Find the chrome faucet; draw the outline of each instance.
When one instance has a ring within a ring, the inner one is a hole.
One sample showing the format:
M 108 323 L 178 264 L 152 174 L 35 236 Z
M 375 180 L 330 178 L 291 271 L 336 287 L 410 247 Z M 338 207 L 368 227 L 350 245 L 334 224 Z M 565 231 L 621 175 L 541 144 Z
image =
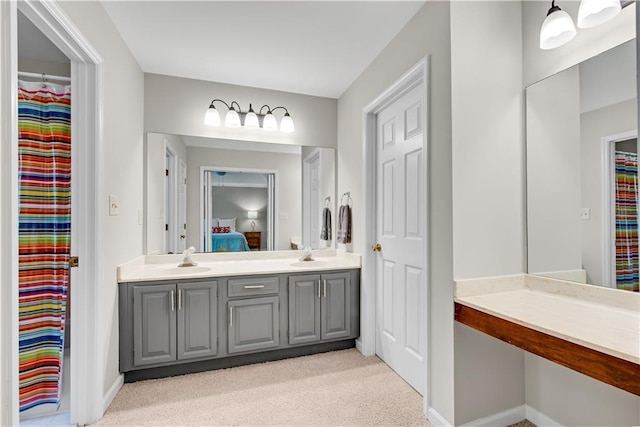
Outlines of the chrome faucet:
M 311 261 L 315 260 L 312 257 L 312 250 L 310 246 L 306 246 L 304 250 L 304 254 L 303 255 L 299 260 L 300 261 Z
M 197 263 L 195 262 L 191 259 L 191 255 L 195 252 L 195 248 L 194 247 L 190 247 L 183 251 L 183 259 L 182 263 L 179 264 L 178 267 L 184 267 L 197 266 Z

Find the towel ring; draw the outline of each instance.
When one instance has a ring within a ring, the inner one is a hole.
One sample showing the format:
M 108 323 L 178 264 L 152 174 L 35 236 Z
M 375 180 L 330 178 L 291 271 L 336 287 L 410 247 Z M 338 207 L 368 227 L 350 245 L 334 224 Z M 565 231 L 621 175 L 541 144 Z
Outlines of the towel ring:
M 350 192 L 345 192 L 341 197 L 341 205 L 344 205 L 344 200 L 346 196 L 347 205 L 351 206 L 353 200 L 352 199 L 350 195 Z
M 329 196 L 327 197 L 325 197 L 324 202 L 324 207 L 330 207 L 331 201 L 331 197 Z

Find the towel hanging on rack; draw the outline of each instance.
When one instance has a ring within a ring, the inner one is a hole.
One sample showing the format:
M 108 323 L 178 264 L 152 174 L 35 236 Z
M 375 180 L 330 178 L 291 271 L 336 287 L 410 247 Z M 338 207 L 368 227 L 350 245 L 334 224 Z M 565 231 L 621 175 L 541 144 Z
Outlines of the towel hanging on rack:
M 351 208 L 347 203 L 339 207 L 338 219 L 337 242 L 340 243 L 346 244 L 351 242 L 351 235 L 352 221 Z
M 321 230 L 320 239 L 327 241 L 331 240 L 332 231 L 331 212 L 329 207 L 324 207 L 322 215 L 322 226 Z

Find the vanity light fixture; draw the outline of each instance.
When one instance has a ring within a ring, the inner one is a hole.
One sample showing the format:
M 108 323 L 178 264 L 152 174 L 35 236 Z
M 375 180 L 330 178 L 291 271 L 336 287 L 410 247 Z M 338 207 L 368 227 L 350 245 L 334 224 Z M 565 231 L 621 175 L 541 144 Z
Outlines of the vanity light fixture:
M 552 6 L 548 11 L 547 16 L 543 22 L 540 32 L 540 48 L 544 50 L 554 49 L 567 43 L 573 39 L 577 32 L 572 19 L 567 12 L 564 11 L 559 7 L 555 5 L 555 0 L 552 0 Z
M 561 46 L 572 40 L 576 34 L 576 29 L 570 16 L 555 5 L 555 0 L 552 0 L 552 6 L 549 10 L 540 30 L 540 48 L 544 50 L 553 49 Z M 591 28 L 604 23 L 612 19 L 620 13 L 621 9 L 633 3 L 635 0 L 581 0 L 577 20 L 578 27 L 582 29 Z
M 620 12 L 622 8 L 620 0 L 582 0 L 580 6 L 577 21 L 578 28 L 590 28 L 599 25 L 612 19 Z
M 222 102 L 228 109 L 225 119 L 225 127 L 236 128 L 242 126 L 249 129 L 263 129 L 269 131 L 274 131 L 278 129 L 278 124 L 273 112 L 280 109 L 284 110 L 285 113 L 280 123 L 280 132 L 291 133 L 295 130 L 293 121 L 286 107 L 280 106 L 273 108 L 266 104 L 261 107 L 257 114 L 253 109 L 251 103 L 247 112 L 243 112 L 237 102 L 233 101 L 229 104 L 220 99 L 214 99 L 210 104 L 205 114 L 204 121 L 205 125 L 216 127 L 221 125 L 221 121 L 219 113 L 214 104 L 216 102 Z

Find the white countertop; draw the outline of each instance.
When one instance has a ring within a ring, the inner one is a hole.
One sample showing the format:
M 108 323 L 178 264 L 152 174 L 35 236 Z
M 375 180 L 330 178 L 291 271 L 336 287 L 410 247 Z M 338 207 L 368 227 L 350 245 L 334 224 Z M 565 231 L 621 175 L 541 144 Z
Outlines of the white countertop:
M 329 270 L 359 269 L 361 265 L 361 255 L 339 251 L 331 249 L 323 249 L 312 252 L 313 261 L 300 262 L 302 251 L 229 252 L 223 253 L 194 253 L 191 258 L 199 265 L 192 267 L 178 267 L 183 258 L 182 254 L 141 256 L 129 262 L 119 265 L 117 271 L 117 279 L 119 283 L 216 277 L 247 275 L 315 272 Z
M 494 278 L 467 280 L 456 282 L 455 301 L 461 304 L 512 322 L 634 363 L 640 364 L 640 295 L 637 293 L 529 275 L 519 275 Z

